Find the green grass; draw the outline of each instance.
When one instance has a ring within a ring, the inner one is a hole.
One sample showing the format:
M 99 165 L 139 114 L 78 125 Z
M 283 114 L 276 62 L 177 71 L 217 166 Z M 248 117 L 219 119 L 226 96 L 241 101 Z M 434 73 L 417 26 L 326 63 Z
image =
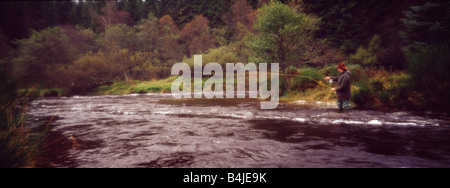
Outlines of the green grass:
M 119 82 L 109 85 L 101 86 L 94 89 L 88 94 L 95 95 L 117 95 L 137 93 L 143 94 L 146 93 L 170 93 L 171 91 L 172 84 L 179 76 L 173 76 L 166 79 L 149 81 L 139 81 Z M 193 90 L 194 84 L 199 83 L 197 82 L 202 82 L 202 86 L 205 81 L 210 78 L 204 78 L 200 81 L 195 81 L 192 79 L 191 87 L 192 86 L 191 90 Z M 226 82 L 224 77 L 224 86 Z M 182 86 L 179 87 L 182 89 Z
M 146 81 L 137 81 L 121 82 L 117 82 L 111 85 L 107 85 L 98 87 L 93 90 L 88 94 L 97 95 L 116 95 L 136 93 L 167 93 L 171 91 L 172 82 L 178 77 L 168 77 L 170 78 L 160 80 Z
M 292 102 L 300 100 L 303 100 L 311 102 L 314 101 L 324 101 L 328 102 L 335 101 L 336 99 L 336 95 L 332 90 L 331 92 L 331 87 L 316 87 L 318 88 L 310 89 L 305 91 L 301 91 L 295 90 L 285 92 L 280 98 L 280 102 Z

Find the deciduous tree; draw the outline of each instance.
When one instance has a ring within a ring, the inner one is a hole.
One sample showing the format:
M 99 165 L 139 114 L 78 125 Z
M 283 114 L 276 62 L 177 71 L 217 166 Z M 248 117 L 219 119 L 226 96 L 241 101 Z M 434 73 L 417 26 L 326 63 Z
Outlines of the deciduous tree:
M 104 7 L 100 9 L 100 14 L 99 14 L 94 10 L 90 9 L 90 13 L 92 17 L 95 21 L 97 25 L 97 29 L 100 31 L 104 31 L 107 28 L 115 24 L 123 24 L 132 25 L 133 21 L 129 12 L 122 10 L 118 10 L 117 2 L 115 1 L 106 1 L 106 3 Z
M 204 53 L 209 49 L 214 47 L 214 40 L 210 30 L 209 24 L 209 20 L 205 17 L 201 15 L 197 15 L 193 20 L 185 25 L 181 31 L 181 35 L 184 42 L 186 42 L 189 56 L 195 54 L 200 53 Z

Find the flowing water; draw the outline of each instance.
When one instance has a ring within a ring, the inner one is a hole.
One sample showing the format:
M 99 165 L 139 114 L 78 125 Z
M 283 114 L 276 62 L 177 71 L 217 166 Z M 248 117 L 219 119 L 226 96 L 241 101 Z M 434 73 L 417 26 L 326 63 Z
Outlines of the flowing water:
M 394 113 L 356 110 L 341 113 L 331 103 L 309 103 L 302 101 L 287 105 L 281 105 L 275 110 L 260 110 L 258 101 L 250 100 L 175 100 L 168 94 L 151 94 L 141 95 L 133 94 L 117 96 L 82 96 L 51 98 L 45 98 L 34 101 L 30 106 L 28 124 L 35 125 L 51 121 L 50 125 L 51 129 L 39 167 L 219 167 L 254 167 L 258 168 L 275 167 L 444 167 L 450 167 L 450 118 L 444 114 L 399 112 Z

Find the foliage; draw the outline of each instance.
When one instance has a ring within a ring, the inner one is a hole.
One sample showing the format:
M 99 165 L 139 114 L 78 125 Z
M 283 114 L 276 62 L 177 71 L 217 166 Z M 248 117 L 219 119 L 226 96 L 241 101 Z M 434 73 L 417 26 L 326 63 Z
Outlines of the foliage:
M 357 49 L 356 53 L 350 56 L 348 62 L 353 64 L 357 64 L 365 66 L 371 66 L 373 67 L 379 65 L 379 63 L 378 56 L 381 51 L 382 50 L 380 46 L 381 44 L 380 38 L 378 35 L 374 35 L 376 36 L 373 36 L 367 48 L 365 48 L 361 47 Z
M 103 44 L 103 48 L 110 52 L 116 52 L 122 49 L 127 49 L 133 51 L 137 50 L 137 38 L 136 33 L 135 33 L 133 28 L 124 24 L 117 24 L 106 29 L 106 30 L 104 34 Z
M 422 44 L 416 51 L 412 51 L 412 48 L 407 50 L 406 54 L 409 65 L 408 71 L 412 77 L 412 80 L 414 84 L 414 88 L 422 94 L 424 105 L 429 108 L 437 110 L 448 110 L 450 105 L 449 101 L 447 99 L 450 94 L 450 77 L 448 73 L 450 69 L 449 63 L 450 59 L 450 45 L 430 45 Z M 413 46 L 418 47 L 419 43 Z
M 435 110 L 449 110 L 450 104 L 447 99 L 450 93 L 450 77 L 448 73 L 450 69 L 449 63 L 450 59 L 450 30 L 449 25 L 450 21 L 449 2 L 434 3 L 428 2 L 424 4 L 412 7 L 411 10 L 405 13 L 405 18 L 402 20 L 407 30 L 402 33 L 403 38 L 409 43 L 403 50 L 408 63 L 408 71 L 411 75 L 414 87 L 423 97 L 423 105 L 427 108 Z
M 70 42 L 73 46 L 75 49 L 77 54 L 84 54 L 90 51 L 94 51 L 98 48 L 96 42 L 96 34 L 90 29 L 84 29 L 76 26 L 70 25 L 65 25 L 60 28 L 64 29 L 65 35 L 69 38 Z
M 249 43 L 250 48 L 258 58 L 262 59 L 269 62 L 279 62 L 281 70 L 284 70 L 292 64 L 292 62 L 297 62 L 305 59 L 305 44 L 311 39 L 312 35 L 317 29 L 318 20 L 315 18 L 302 13 L 298 13 L 290 7 L 279 2 L 271 1 L 271 3 L 265 5 L 258 11 L 258 15 L 254 26 L 258 33 L 252 36 Z
M 116 95 L 120 94 L 143 93 L 154 93 L 165 92 L 169 92 L 171 89 L 172 82 L 177 78 L 175 77 L 168 77 L 170 78 L 153 81 L 149 81 L 145 82 L 139 81 L 121 82 L 117 82 L 110 85 L 106 85 L 98 87 L 92 90 L 91 93 L 97 95 L 102 94 L 100 95 L 112 94 Z
M 214 39 L 211 32 L 209 25 L 209 20 L 205 17 L 201 15 L 196 15 L 193 20 L 185 25 L 181 31 L 181 35 L 184 42 L 186 42 L 187 48 L 188 50 L 187 55 L 190 56 L 194 54 L 205 53 L 209 49 L 214 47 Z
M 54 27 L 39 31 L 33 31 L 31 37 L 27 39 L 18 40 L 18 56 L 13 60 L 18 66 L 16 71 L 19 75 L 21 80 L 30 85 L 38 83 L 49 83 L 50 80 L 47 79 L 51 73 L 47 71 L 50 67 L 60 65 L 70 65 L 76 57 L 76 51 L 70 40 L 65 33 L 64 29 L 60 27 Z
M 228 14 L 224 16 L 224 20 L 233 35 L 232 38 L 235 40 L 240 40 L 244 37 L 247 32 L 253 31 L 253 25 L 257 11 L 254 11 L 252 6 L 249 4 L 247 0 L 235 0 L 231 8 L 231 12 Z
M 302 68 L 298 70 L 298 74 L 299 76 L 294 77 L 294 82 L 290 82 L 292 83 L 291 89 L 302 91 L 305 91 L 309 89 L 313 89 L 320 85 L 318 81 L 322 80 L 323 75 L 318 69 L 309 67 L 307 68 Z
M 4 68 L 3 64 L 0 64 L 0 139 L 0 168 L 32 167 L 36 159 L 35 159 L 39 152 L 40 142 L 45 137 L 41 134 L 30 134 L 30 132 L 24 125 L 26 109 L 25 104 L 19 100 L 16 92 L 17 86 L 13 76 L 12 77 L 11 72 Z
M 93 10 L 90 10 L 90 14 L 92 18 L 96 22 L 98 31 L 103 31 L 113 25 L 118 24 L 123 24 L 132 25 L 133 21 L 129 12 L 122 10 L 118 10 L 118 8 L 117 1 L 105 1 L 105 6 L 100 9 L 99 13 Z
M 64 75 L 69 79 L 65 81 L 71 84 L 62 84 L 60 85 L 70 86 L 71 92 L 76 92 L 85 91 L 94 87 L 108 83 L 114 80 L 119 78 L 123 70 L 118 63 L 112 63 L 108 57 L 104 52 L 100 51 L 96 53 L 90 53 L 83 56 L 78 59 L 69 67 L 61 71 L 59 75 Z
M 67 92 L 82 92 L 101 85 L 122 82 L 129 84 L 136 80 L 164 79 L 170 76 L 170 66 L 183 60 L 188 63 L 193 62 L 192 54 L 204 54 L 204 62 L 230 63 L 245 62 L 264 63 L 279 62 L 283 71 L 294 76 L 281 79 L 282 90 L 306 93 L 316 96 L 330 96 L 321 85 L 321 77 L 328 75 L 337 75 L 335 64 L 344 61 L 349 64 L 356 93 L 355 100 L 367 98 L 374 100 L 376 104 L 392 107 L 397 100 L 399 106 L 409 106 L 411 102 L 438 109 L 445 109 L 448 86 L 447 66 L 450 29 L 449 3 L 443 0 L 421 1 L 414 2 L 397 0 L 389 1 L 355 1 L 265 0 L 220 0 L 214 1 L 194 0 L 134 1 L 125 0 L 121 1 L 89 1 L 76 3 L 72 1 L 21 2 L 20 6 L 14 2 L 0 2 L 0 44 L 2 68 L 17 75 L 21 88 L 35 88 L 35 92 L 40 96 L 58 95 Z M 404 60 L 408 60 L 408 73 L 412 76 L 408 83 L 394 80 L 396 86 L 388 87 L 390 81 L 384 79 L 391 77 L 385 70 L 406 68 Z M 135 92 L 162 91 L 154 87 L 137 87 Z M 402 20 L 398 19 L 406 8 Z
M 160 39 L 161 41 L 159 49 L 161 50 L 161 55 L 160 60 L 164 62 L 168 62 L 168 64 L 172 63 L 176 63 L 176 61 L 180 61 L 183 57 L 183 54 L 179 45 L 179 44 L 178 40 L 182 37 L 180 35 L 180 31 L 174 21 L 169 15 L 166 15 L 159 19 Z
M 352 101 L 356 104 L 358 108 L 373 109 L 383 109 L 392 111 L 393 110 L 411 109 L 417 106 L 416 98 L 417 98 L 410 85 L 411 81 L 409 76 L 405 74 L 395 74 L 393 75 L 376 79 L 372 79 L 372 81 L 359 82 L 358 89 L 352 90 Z
M 139 24 L 135 26 L 137 34 L 138 40 L 138 53 L 144 57 L 144 63 L 150 64 L 154 66 L 163 66 L 168 67 L 177 62 L 181 60 L 183 56 L 182 52 L 181 47 L 178 42 L 180 38 L 180 31 L 178 30 L 171 17 L 167 15 L 163 17 L 159 20 L 154 16 L 150 14 L 147 19 L 141 20 Z
M 405 17 L 401 19 L 401 20 L 406 27 L 406 31 L 402 33 L 402 37 L 410 44 L 417 42 L 425 43 L 430 44 L 438 44 L 445 43 L 450 41 L 450 35 L 449 37 L 450 29 L 450 12 L 447 10 L 450 6 L 450 2 L 437 3 L 427 2 L 422 5 L 414 6 L 408 11 L 405 12 Z
M 396 8 L 401 7 L 402 1 L 398 0 L 383 1 L 375 0 L 368 0 L 364 1 L 356 0 L 349 0 L 345 1 L 337 0 L 304 0 L 304 2 L 310 11 L 314 13 L 322 19 L 318 36 L 325 38 L 331 42 L 334 46 L 342 49 L 346 53 L 353 53 L 359 46 L 366 46 L 373 35 L 382 33 L 381 26 L 388 16 L 392 13 L 394 13 Z
M 245 63 L 247 62 L 249 55 L 249 51 L 243 43 L 244 42 L 236 42 L 227 45 L 212 49 L 210 49 L 208 53 L 202 55 L 204 64 L 212 62 L 217 63 L 223 65 L 227 63 L 239 63 L 237 62 Z M 194 59 L 195 58 L 191 57 L 189 58 L 185 58 L 183 62 L 189 64 L 192 68 L 194 64 Z

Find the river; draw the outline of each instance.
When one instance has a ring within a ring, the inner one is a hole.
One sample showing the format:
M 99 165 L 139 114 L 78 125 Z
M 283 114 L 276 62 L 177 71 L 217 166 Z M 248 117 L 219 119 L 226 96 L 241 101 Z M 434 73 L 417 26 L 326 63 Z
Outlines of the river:
M 300 101 L 290 104 L 281 104 L 276 110 L 260 110 L 258 101 L 250 100 L 175 100 L 168 94 L 132 94 L 113 96 L 83 96 L 44 98 L 33 101 L 29 108 L 27 125 L 33 125 L 49 123 L 51 130 L 38 167 L 75 167 L 79 168 L 92 167 L 96 168 L 111 167 L 139 167 L 148 168 L 175 167 L 254 168 L 343 167 L 450 167 L 450 118 L 444 114 L 429 113 L 361 111 L 357 110 L 341 113 L 330 103 L 311 103 Z

